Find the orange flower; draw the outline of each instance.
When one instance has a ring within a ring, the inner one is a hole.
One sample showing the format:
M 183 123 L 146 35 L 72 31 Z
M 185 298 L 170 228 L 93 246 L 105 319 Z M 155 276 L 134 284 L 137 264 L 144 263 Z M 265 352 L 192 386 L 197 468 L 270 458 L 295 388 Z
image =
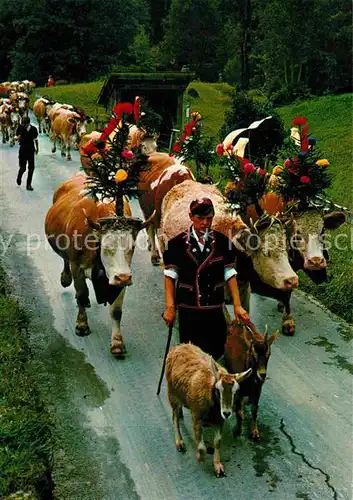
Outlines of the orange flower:
M 115 180 L 117 184 L 118 184 L 125 181 L 126 180 L 128 176 L 127 172 L 123 169 L 118 169 L 115 175 Z

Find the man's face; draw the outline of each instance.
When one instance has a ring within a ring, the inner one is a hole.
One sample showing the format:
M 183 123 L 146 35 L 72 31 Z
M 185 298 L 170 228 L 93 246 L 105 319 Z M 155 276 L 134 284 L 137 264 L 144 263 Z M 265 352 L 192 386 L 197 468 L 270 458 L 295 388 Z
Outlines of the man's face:
M 211 227 L 214 216 L 212 213 L 208 215 L 203 216 L 199 215 L 193 215 L 189 213 L 190 218 L 194 226 L 196 233 L 205 233 L 207 229 L 210 229 Z

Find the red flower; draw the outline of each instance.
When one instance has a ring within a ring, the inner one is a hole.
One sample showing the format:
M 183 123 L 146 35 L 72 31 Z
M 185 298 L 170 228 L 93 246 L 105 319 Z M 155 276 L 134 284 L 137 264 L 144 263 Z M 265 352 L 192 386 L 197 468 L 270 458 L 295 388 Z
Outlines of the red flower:
M 290 159 L 286 159 L 284 163 L 284 165 L 286 168 L 290 167 L 292 163 Z
M 310 184 L 311 180 L 310 177 L 306 176 L 301 176 L 300 178 L 300 182 L 302 182 L 304 184 Z
M 293 175 L 299 175 L 299 166 L 296 164 L 295 164 L 291 166 L 292 167 L 288 169 L 288 173 L 292 174 Z
M 309 126 L 305 126 L 301 131 L 300 135 L 301 139 L 301 151 L 304 152 L 308 152 L 309 146 L 308 134 L 309 130 Z
M 254 164 L 250 163 L 246 163 L 248 164 L 245 164 L 243 168 L 245 176 L 246 175 L 247 175 L 254 172 L 255 171 L 255 167 Z
M 196 130 L 197 122 L 193 121 L 191 121 L 185 125 L 184 132 L 188 135 L 186 136 L 191 136 L 193 132 L 194 131 Z
M 181 144 L 178 140 L 173 146 L 172 149 L 173 151 L 178 153 L 179 152 L 181 151 Z
M 258 169 L 258 175 L 261 177 L 265 176 L 267 172 L 266 171 L 265 169 L 260 169 L 262 168 Z
M 95 146 L 93 142 L 91 142 L 86 146 L 82 148 L 84 155 L 90 156 L 98 152 L 98 150 L 96 146 Z
M 300 117 L 295 117 L 292 123 L 293 126 L 301 126 L 307 124 L 307 118 L 304 116 Z
M 120 103 L 116 105 L 115 105 L 113 109 L 113 112 L 116 117 L 116 118 L 118 121 L 122 118 L 124 114 L 128 114 L 129 115 L 133 113 L 134 112 L 134 108 L 132 104 L 130 103 Z
M 130 150 L 123 150 L 121 154 L 122 157 L 128 160 L 132 160 L 135 156 L 133 152 Z
M 184 131 L 181 135 L 181 140 L 184 141 L 187 139 L 187 135 Z
M 140 120 L 141 114 L 141 101 L 140 97 L 136 96 L 135 98 L 133 110 L 134 116 L 136 122 Z
M 223 143 L 221 143 L 217 145 L 216 149 L 216 153 L 218 156 L 222 156 L 224 152 L 224 147 Z
M 234 146 L 233 145 L 231 142 L 226 148 L 226 151 L 232 151 Z
M 118 121 L 116 118 L 112 118 L 105 129 L 102 132 L 101 137 L 100 135 L 100 140 L 105 141 L 109 138 L 109 136 L 115 129 L 118 125 Z

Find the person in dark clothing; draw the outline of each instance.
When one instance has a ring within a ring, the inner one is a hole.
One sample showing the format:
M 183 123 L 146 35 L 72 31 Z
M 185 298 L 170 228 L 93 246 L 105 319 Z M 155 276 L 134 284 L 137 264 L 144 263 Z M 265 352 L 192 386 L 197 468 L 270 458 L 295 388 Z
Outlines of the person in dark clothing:
M 23 175 L 26 170 L 27 164 L 28 162 L 28 169 L 27 182 L 26 186 L 28 190 L 32 191 L 32 181 L 35 164 L 35 154 L 38 154 L 39 149 L 38 144 L 38 131 L 36 127 L 30 124 L 30 117 L 24 117 L 21 124 L 17 130 L 15 139 L 19 141 L 19 169 L 17 177 L 17 184 L 21 185 Z
M 191 202 L 189 214 L 192 224 L 188 231 L 181 233 L 169 241 L 168 246 L 163 255 L 164 263 L 165 310 L 163 317 L 168 326 L 173 324 L 178 310 L 180 343 L 186 343 L 191 342 L 213 356 L 216 360 L 223 355 L 227 332 L 227 328 L 223 310 L 224 300 L 224 284 L 227 283 L 232 297 L 235 317 L 240 322 L 248 324 L 250 320 L 247 311 L 241 306 L 235 268 L 235 248 L 231 241 L 221 233 L 211 230 L 214 213 L 213 203 L 208 197 Z

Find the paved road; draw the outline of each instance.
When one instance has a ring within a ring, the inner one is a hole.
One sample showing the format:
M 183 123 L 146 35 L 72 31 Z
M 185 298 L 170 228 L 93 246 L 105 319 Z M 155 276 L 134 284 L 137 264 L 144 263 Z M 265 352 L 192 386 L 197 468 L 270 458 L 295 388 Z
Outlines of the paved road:
M 17 168 L 17 149 L 0 144 L 1 180 L 1 254 L 15 286 L 16 294 L 32 313 L 31 340 L 37 372 L 43 393 L 56 420 L 58 445 L 55 455 L 54 479 L 57 485 L 55 498 L 69 500 L 223 500 L 352 499 L 352 329 L 309 297 L 299 292 L 293 296 L 293 309 L 297 324 L 297 335 L 293 338 L 280 336 L 273 346 L 268 379 L 265 385 L 260 406 L 259 424 L 262 441 L 254 445 L 245 434 L 234 441 L 227 426 L 222 452 L 227 472 L 227 478 L 215 479 L 210 455 L 202 466 L 196 462 L 190 417 L 187 411 L 183 432 L 188 451 L 184 456 L 175 452 L 170 412 L 164 386 L 159 398 L 155 395 L 166 339 L 166 329 L 160 317 L 163 307 L 162 269 L 150 266 L 148 252 L 140 248 L 136 251 L 133 264 L 134 284 L 127 292 L 122 325 L 129 355 L 124 361 L 114 360 L 109 353 L 109 322 L 106 308 L 97 305 L 91 293 L 92 307 L 88 312 L 92 334 L 85 338 L 75 337 L 74 330 L 76 311 L 73 288 L 61 289 L 59 282 L 62 262 L 45 244 L 43 222 L 55 187 L 79 169 L 78 154 L 74 153 L 72 163 L 50 153 L 49 139 L 41 137 L 40 150 L 33 182 L 34 192 L 29 192 L 15 184 Z M 267 322 L 271 332 L 281 324 L 274 300 L 252 297 L 252 318 L 261 330 Z M 133 211 L 139 215 L 137 204 L 133 202 Z

